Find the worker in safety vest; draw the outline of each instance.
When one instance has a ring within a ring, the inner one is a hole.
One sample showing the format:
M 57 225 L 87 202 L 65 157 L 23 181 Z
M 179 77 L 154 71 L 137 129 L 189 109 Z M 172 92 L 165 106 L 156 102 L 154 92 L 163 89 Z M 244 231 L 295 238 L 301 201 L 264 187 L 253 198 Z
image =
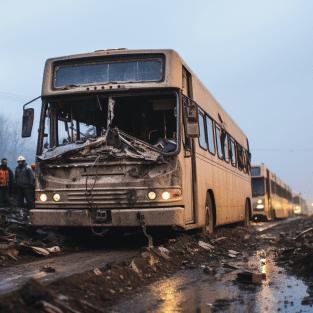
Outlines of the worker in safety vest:
M 8 206 L 9 193 L 11 195 L 12 195 L 13 175 L 13 174 L 9 167 L 7 167 L 7 159 L 3 158 L 1 162 L 0 171 L 0 207 L 7 206 Z
M 24 198 L 26 199 L 28 210 L 34 209 L 33 187 L 35 182 L 33 170 L 26 164 L 25 159 L 22 155 L 17 159 L 18 165 L 15 171 L 15 184 L 17 188 L 17 195 L 18 207 L 22 207 L 24 203 Z

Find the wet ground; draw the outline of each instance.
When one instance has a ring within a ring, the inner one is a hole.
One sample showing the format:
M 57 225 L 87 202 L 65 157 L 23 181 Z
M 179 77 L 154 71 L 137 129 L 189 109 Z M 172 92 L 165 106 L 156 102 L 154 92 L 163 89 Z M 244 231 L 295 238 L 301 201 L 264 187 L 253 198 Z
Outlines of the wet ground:
M 198 269 L 180 271 L 172 276 L 154 284 L 148 287 L 141 288 L 136 296 L 124 299 L 114 306 L 106 310 L 106 312 L 149 312 L 153 313 L 170 312 L 179 312 L 183 313 L 196 312 L 273 312 L 312 312 L 313 308 L 309 306 L 303 306 L 301 303 L 306 294 L 307 286 L 299 279 L 286 273 L 283 269 L 275 265 L 272 258 L 271 252 L 269 251 L 263 251 L 245 259 L 239 258 L 226 264 L 239 268 L 236 270 L 226 268 L 221 265 L 216 268 L 214 264 L 204 264 Z M 237 281 L 237 273 L 244 270 L 266 273 L 266 278 L 262 280 L 262 284 L 250 284 Z M 203 267 L 207 266 L 214 268 L 214 272 L 211 274 L 204 273 Z
M 51 305 L 55 307 L 53 312 L 93 312 L 277 312 L 313 312 L 313 278 L 313 231 L 303 234 L 299 233 L 313 227 L 313 217 L 297 217 L 278 221 L 254 223 L 247 228 L 236 225 L 218 228 L 213 235 L 204 236 L 197 232 L 177 233 L 165 233 L 153 234 L 155 248 L 147 248 L 147 238 L 141 233 L 129 234 L 120 241 L 115 248 L 99 246 L 97 250 L 80 252 L 30 263 L 20 273 L 13 267 L 0 270 L 0 277 L 19 285 L 29 277 L 37 278 L 43 283 L 32 281 L 17 291 L 0 299 L 0 312 L 25 312 L 50 312 L 46 305 Z M 245 271 L 256 274 L 266 274 L 256 283 L 238 280 L 237 274 Z M 134 245 L 134 240 L 137 246 L 127 252 L 125 244 Z M 42 270 L 44 266 L 52 268 L 52 272 Z M 83 252 L 85 257 L 78 258 Z M 110 254 L 115 256 L 110 260 Z

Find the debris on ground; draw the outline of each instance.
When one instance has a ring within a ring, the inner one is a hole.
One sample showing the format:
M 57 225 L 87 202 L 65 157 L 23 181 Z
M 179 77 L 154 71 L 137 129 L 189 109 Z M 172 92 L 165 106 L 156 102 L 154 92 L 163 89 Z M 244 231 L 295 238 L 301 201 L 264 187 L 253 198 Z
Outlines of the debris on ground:
M 97 268 L 85 273 L 77 274 L 56 280 L 44 288 L 43 291 L 47 289 L 53 293 L 53 299 L 50 294 L 39 296 L 37 301 L 31 301 L 25 302 L 25 287 L 11 295 L 0 299 L 0 311 L 11 312 L 19 311 L 25 312 L 58 312 L 57 308 L 63 312 L 97 312 L 98 308 L 108 307 L 115 303 L 119 298 L 135 293 L 141 287 L 168 276 L 178 270 L 197 268 L 202 264 L 206 264 L 203 270 L 203 274 L 216 275 L 216 268 L 212 262 L 221 264 L 230 250 L 237 251 L 241 249 L 252 252 L 244 236 L 253 233 L 252 229 L 239 226 L 216 229 L 215 233 L 207 235 L 195 231 L 190 233 L 172 233 L 173 238 L 159 240 L 154 235 L 155 244 L 154 248 L 143 245 L 140 253 L 129 259 L 116 264 L 104 264 L 103 268 Z M 51 230 L 35 233 L 44 239 Z M 215 246 L 211 245 L 214 240 L 219 243 Z M 48 271 L 53 269 L 46 268 L 41 271 Z M 142 234 L 147 245 L 147 238 Z M 67 310 L 65 306 L 69 307 L 73 311 Z
M 264 236 L 259 237 L 264 240 L 269 240 L 268 243 L 274 246 L 274 250 L 276 254 L 276 260 L 279 266 L 285 267 L 295 273 L 303 276 L 307 279 L 313 279 L 313 274 L 313 216 L 302 216 L 288 222 L 288 227 L 283 222 L 281 226 L 276 226 L 277 232 L 277 236 L 274 238 L 273 236 L 267 237 L 267 232 L 272 232 L 271 230 L 263 231 Z
M 96 268 L 92 271 L 97 275 L 102 275 L 102 272 L 97 268 Z
M 35 260 L 39 257 L 47 257 L 53 255 L 58 255 L 77 250 L 81 248 L 76 239 L 73 237 L 65 235 L 56 228 L 43 227 L 34 229 L 30 224 L 30 218 L 27 209 L 14 206 L 7 208 L 0 208 L 0 267 L 6 267 L 21 263 L 30 262 Z M 10 203 L 15 203 L 12 197 Z
M 237 281 L 243 282 L 244 283 L 248 283 L 261 284 L 262 282 L 262 274 L 254 273 L 246 271 L 245 272 L 241 272 L 237 273 Z
M 313 231 L 303 232 L 313 227 L 313 218 L 298 218 L 285 225 L 277 226 L 276 234 L 272 229 L 262 231 L 262 235 L 252 227 L 230 226 L 217 228 L 213 234 L 204 235 L 196 231 L 185 233 L 176 233 L 170 238 L 159 239 L 153 234 L 154 247 L 149 247 L 147 239 L 140 230 L 145 243 L 134 257 L 118 263 L 106 264 L 89 272 L 73 275 L 59 279 L 46 286 L 42 287 L 42 294 L 38 295 L 38 299 L 34 301 L 34 297 L 24 292 L 31 287 L 24 287 L 18 291 L 0 300 L 0 311 L 9 312 L 68 312 L 96 312 L 113 304 L 122 297 L 133 294 L 141 287 L 168 276 L 178 270 L 198 268 L 202 266 L 204 275 L 216 275 L 215 263 L 234 274 L 238 271 L 251 283 L 260 284 L 265 275 L 257 273 L 257 269 L 245 265 L 245 259 L 259 249 L 258 257 L 266 259 L 266 252 L 259 248 L 270 246 L 276 254 L 278 262 L 282 265 L 303 274 L 313 276 Z M 64 236 L 58 229 L 42 228 L 31 232 L 26 225 L 22 226 L 6 220 L 5 224 L 0 224 L 0 263 L 5 262 L 17 262 L 14 258 L 19 260 L 31 254 L 33 258 L 55 256 L 72 246 L 71 237 Z M 49 251 L 49 255 L 41 255 L 34 251 L 32 247 Z M 234 267 L 231 262 L 238 259 L 242 259 L 242 266 Z M 216 301 L 212 304 L 216 308 L 222 307 L 222 302 Z M 19 221 L 18 212 L 13 210 L 15 216 L 9 218 Z M 1 221 L 3 215 L 11 215 L 6 211 L 0 211 Z M 126 239 L 131 236 L 123 236 L 124 245 Z M 48 271 L 53 269 L 46 268 L 41 270 Z M 14 226 L 19 228 L 14 232 Z M 56 246 L 61 249 L 58 253 Z M 243 281 L 241 276 L 238 281 Z M 303 302 L 309 303 L 308 299 Z M 25 211 L 23 218 L 27 215 Z

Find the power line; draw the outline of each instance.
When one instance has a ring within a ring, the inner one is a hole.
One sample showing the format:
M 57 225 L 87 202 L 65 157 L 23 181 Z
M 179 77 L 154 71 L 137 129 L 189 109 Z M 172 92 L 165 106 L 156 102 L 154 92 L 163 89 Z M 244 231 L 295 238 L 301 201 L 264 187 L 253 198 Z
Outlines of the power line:
M 0 99 L 12 101 L 21 102 L 21 103 L 24 102 L 30 101 L 28 100 L 32 97 L 26 96 L 25 96 L 13 94 L 2 92 L 0 92 Z
M 313 149 L 251 149 L 251 152 L 256 151 L 262 151 L 279 152 L 313 152 Z

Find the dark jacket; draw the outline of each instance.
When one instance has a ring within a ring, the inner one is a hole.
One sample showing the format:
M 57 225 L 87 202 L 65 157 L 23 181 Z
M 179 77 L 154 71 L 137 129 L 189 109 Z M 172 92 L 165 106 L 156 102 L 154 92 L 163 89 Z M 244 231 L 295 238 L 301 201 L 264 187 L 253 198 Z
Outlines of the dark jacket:
M 29 167 L 26 163 L 21 169 L 18 165 L 16 168 L 15 173 L 15 183 L 16 187 L 32 187 L 35 180 L 33 171 L 30 166 Z

